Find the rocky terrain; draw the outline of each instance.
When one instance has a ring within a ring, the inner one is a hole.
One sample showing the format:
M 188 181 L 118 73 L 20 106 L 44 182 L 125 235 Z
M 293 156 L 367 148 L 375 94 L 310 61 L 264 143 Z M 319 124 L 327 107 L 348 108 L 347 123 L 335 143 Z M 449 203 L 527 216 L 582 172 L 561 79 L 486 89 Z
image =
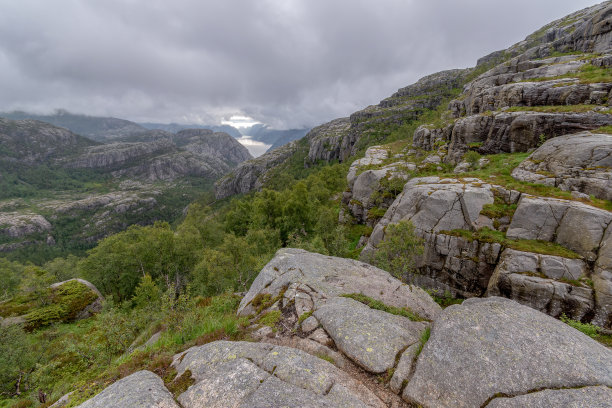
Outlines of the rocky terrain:
M 176 370 L 176 381 L 190 379 L 188 388 L 173 396 L 160 377 L 149 371 L 139 371 L 115 383 L 79 407 L 245 407 L 453 407 L 580 406 L 607 407 L 612 399 L 612 352 L 586 335 L 547 315 L 505 298 L 470 299 L 442 310 L 420 287 L 404 284 L 378 268 L 352 260 L 325 256 L 295 249 L 283 249 L 265 266 L 240 304 L 239 315 L 248 316 L 258 342 L 218 341 L 191 348 L 174 356 L 172 365 Z M 276 316 L 272 324 L 267 317 Z
M 8 253 L 34 245 L 51 248 L 70 246 L 81 248 L 93 245 L 98 239 L 123 229 L 133 223 L 148 223 L 161 219 L 170 221 L 180 215 L 187 204 L 209 188 L 213 181 L 219 178 L 242 162 L 251 158 L 246 148 L 229 135 L 205 129 L 182 130 L 175 134 L 161 131 L 148 131 L 127 137 L 127 141 L 100 144 L 60 127 L 33 120 L 18 120 L 0 119 L 0 181 L 2 188 L 0 199 L 0 252 Z
M 369 147 L 362 156 L 353 162 L 347 174 L 348 189 L 343 196 L 339 219 L 346 224 L 365 224 L 373 230 L 361 238 L 361 260 L 370 260 L 385 235 L 385 226 L 404 220 L 411 221 L 426 247 L 417 264 L 417 271 L 405 277 L 412 282 L 437 291 L 463 297 L 506 296 L 556 317 L 564 315 L 610 329 L 612 324 L 612 266 L 609 261 L 612 177 L 612 112 L 609 102 L 612 98 L 612 32 L 610 28 L 612 6 L 608 1 L 551 23 L 514 46 L 482 58 L 474 69 L 445 71 L 425 77 L 374 106 L 314 128 L 295 149 L 262 156 L 255 161 L 248 161 L 215 185 L 218 198 L 260 189 L 272 170 L 297 157 L 304 157 L 305 167 L 320 161 L 347 161 L 373 143 L 416 122 L 431 117 L 436 122 L 419 126 L 405 138 L 387 145 Z
M 298 150 L 299 142 L 295 141 L 278 148 L 267 152 L 261 156 L 241 163 L 237 168 L 215 183 L 215 194 L 217 199 L 221 199 L 229 197 L 233 195 L 247 193 L 251 191 L 260 189 L 266 181 L 269 170 L 282 164 Z
M 608 104 L 611 82 L 608 49 L 612 48 L 608 26 L 612 8 L 608 2 L 560 20 L 496 56 L 508 59 L 465 84 L 463 93 L 450 102 L 436 125 L 422 125 L 414 132 L 412 144 L 370 147 L 364 157 L 353 163 L 347 177 L 348 189 L 344 194 L 341 218 L 346 222 L 363 223 L 373 228 L 371 235 L 362 237 L 362 259 L 369 260 L 384 237 L 386 226 L 404 220 L 410 220 L 424 241 L 425 251 L 417 263 L 417 270 L 407 277 L 411 282 L 443 293 L 448 292 L 463 297 L 504 296 L 556 317 L 564 315 L 610 328 L 612 323 L 611 307 L 612 269 L 608 259 L 612 165 L 610 161 L 612 115 Z M 550 56 L 568 51 L 572 55 Z

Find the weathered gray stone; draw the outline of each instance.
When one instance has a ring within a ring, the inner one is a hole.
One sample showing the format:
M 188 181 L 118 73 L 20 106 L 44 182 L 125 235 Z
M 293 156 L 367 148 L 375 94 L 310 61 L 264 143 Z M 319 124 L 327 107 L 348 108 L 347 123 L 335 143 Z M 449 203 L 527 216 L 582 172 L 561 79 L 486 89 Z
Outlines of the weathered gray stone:
M 319 323 L 315 316 L 310 316 L 302 322 L 301 327 L 303 332 L 310 332 L 314 330 L 318 327 L 319 327 Z
M 299 144 L 294 141 L 266 153 L 259 157 L 243 162 L 229 174 L 218 181 L 215 185 L 215 194 L 217 199 L 225 198 L 237 194 L 241 194 L 260 189 L 267 179 L 268 172 L 274 167 L 282 163 L 295 153 Z
M 414 361 L 421 346 L 420 343 L 415 343 L 407 348 L 402 354 L 390 382 L 389 386 L 392 391 L 396 393 L 400 393 L 405 382 L 407 383 L 412 375 L 414 367 Z
M 556 256 L 544 255 L 507 249 L 502 254 L 498 265 L 489 283 L 487 294 L 491 296 L 503 296 L 558 318 L 562 314 L 576 320 L 583 320 L 587 315 L 591 315 L 595 307 L 595 292 L 587 285 L 573 286 L 569 281 L 575 282 L 581 278 L 586 276 L 587 266 L 584 261 L 577 259 L 569 259 Z M 565 282 L 555 281 L 565 278 Z
M 349 298 L 334 298 L 315 311 L 315 315 L 325 330 L 332 338 L 338 348 L 346 355 L 366 370 L 373 373 L 381 373 L 394 367 L 396 358 L 399 352 L 418 341 L 422 332 L 428 325 L 423 322 L 414 322 L 404 317 L 389 314 L 385 312 L 372 309 L 361 303 Z
M 511 238 L 544 240 L 555 242 L 578 253 L 591 261 L 595 260 L 605 230 L 612 221 L 612 216 L 610 212 L 581 203 L 565 200 L 523 195 L 519 203 L 507 232 L 507 237 Z M 575 233 L 580 230 L 580 234 Z
M 231 389 L 243 389 L 235 394 L 236 400 L 232 406 L 246 406 L 254 400 L 259 401 L 269 397 L 270 392 L 263 384 L 271 378 L 284 384 L 273 384 L 275 392 L 281 401 L 285 398 L 300 398 L 328 404 L 327 393 L 335 386 L 342 386 L 352 399 L 358 400 L 369 407 L 380 408 L 384 406 L 378 397 L 361 384 L 329 362 L 295 348 L 261 343 L 218 341 L 198 347 L 193 347 L 183 353 L 176 355 L 173 362 L 179 376 L 189 369 L 196 382 L 178 399 L 185 406 L 204 406 L 202 398 L 221 404 L 223 392 L 231 393 Z M 223 378 L 229 379 L 222 390 L 216 390 Z M 284 392 L 291 392 L 295 396 L 280 395 Z M 258 382 L 250 381 L 250 377 L 256 377 Z M 317 348 L 314 352 L 325 354 Z M 187 405 L 183 403 L 183 399 L 191 404 Z
M 156 375 L 149 371 L 139 371 L 131 375 L 120 380 L 108 387 L 99 394 L 78 406 L 78 408 L 106 408 L 110 407 L 119 408 L 179 408 L 172 395 L 165 387 L 163 381 Z
M 595 408 L 608 408 L 612 407 L 612 389 L 604 386 L 596 386 L 573 389 L 545 390 L 514 397 L 507 398 L 505 397 L 493 399 L 487 406 L 487 408 L 521 408 L 525 407 L 536 408 L 563 407 L 564 408 L 580 408 L 584 407 Z
M 518 395 L 541 389 L 601 385 L 612 386 L 612 351 L 580 332 L 551 317 L 507 299 L 494 297 L 482 299 L 467 299 L 463 304 L 448 307 L 433 324 L 430 338 L 419 355 L 414 374 L 403 393 L 404 399 L 429 407 L 479 407 L 499 393 L 506 395 Z
M 240 408 L 267 408 L 290 407 L 333 408 L 333 404 L 324 397 L 285 382 L 280 380 L 273 376 L 270 376 L 258 387 L 256 391 L 247 396 L 237 407 Z
M 593 323 L 606 328 L 612 328 L 612 228 L 608 227 L 602 241 L 598 254 L 598 258 L 596 262 L 592 277 L 594 289 L 596 293 L 597 310 L 593 319 Z
M 290 290 L 292 285 L 298 285 L 305 294 L 308 290 L 316 308 L 326 300 L 346 293 L 360 293 L 378 300 L 388 305 L 398 307 L 406 307 L 425 319 L 434 319 L 441 309 L 426 292 L 417 287 L 404 284 L 391 276 L 388 272 L 358 261 L 310 253 L 304 250 L 287 248 L 279 250 L 273 259 L 264 267 L 255 280 L 246 296 L 242 299 L 238 311 L 239 315 L 247 316 L 254 312 L 251 302 L 258 294 L 276 296 L 284 289 Z
M 612 124 L 612 115 L 597 112 L 577 113 L 553 113 L 521 111 L 522 112 L 496 112 L 490 115 L 474 115 L 459 119 L 455 123 L 452 133 L 448 153 L 444 161 L 457 164 L 467 150 L 470 143 L 483 143 L 478 150 L 481 154 L 488 154 L 525 152 L 532 148 L 536 148 L 541 142 L 541 134 L 547 139 L 559 136 L 591 130 Z
M 177 371 L 177 376 L 182 375 L 186 370 L 190 370 L 193 378 L 197 381 L 204 378 L 211 367 L 240 358 L 245 358 L 250 360 L 260 367 L 263 366 L 264 359 L 275 346 L 263 343 L 216 341 L 218 342 L 209 343 L 200 347 L 192 347 L 185 352 L 174 356 L 173 365 Z
M 404 187 L 403 191 L 389 208 L 383 218 L 377 225 L 372 234 L 368 246 L 376 246 L 384 237 L 384 230 L 386 225 L 404 220 L 410 220 L 417 230 L 424 232 L 437 232 L 443 230 L 464 229 L 474 229 L 480 213 L 484 205 L 493 203 L 494 199 L 491 186 L 476 179 L 469 179 L 461 181 L 454 179 L 441 179 L 437 177 L 424 177 L 410 180 Z
M 193 385 L 186 391 L 177 398 L 183 408 L 197 408 L 201 407 L 214 408 L 218 408 L 233 407 L 237 406 L 260 386 L 262 382 L 270 376 L 267 372 L 261 369 L 251 362 L 243 358 L 239 358 L 228 362 L 217 365 L 206 371 L 204 375 L 199 378 L 198 382 Z
M 593 134 L 586 132 L 572 135 L 561 136 L 547 141 L 516 168 L 512 172 L 513 177 L 519 180 L 555 186 L 565 190 L 578 191 L 604 199 L 612 200 L 612 135 L 602 134 Z

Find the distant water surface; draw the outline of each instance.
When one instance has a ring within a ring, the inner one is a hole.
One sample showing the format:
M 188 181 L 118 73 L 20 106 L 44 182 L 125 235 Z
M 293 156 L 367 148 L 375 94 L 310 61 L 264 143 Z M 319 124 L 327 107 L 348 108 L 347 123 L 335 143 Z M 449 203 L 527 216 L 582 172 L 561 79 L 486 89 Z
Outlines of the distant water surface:
M 265 153 L 271 146 L 271 144 L 266 144 L 259 141 L 253 140 L 251 136 L 245 135 L 240 138 L 236 139 L 239 142 L 248 149 L 248 150 L 253 157 L 258 157 Z

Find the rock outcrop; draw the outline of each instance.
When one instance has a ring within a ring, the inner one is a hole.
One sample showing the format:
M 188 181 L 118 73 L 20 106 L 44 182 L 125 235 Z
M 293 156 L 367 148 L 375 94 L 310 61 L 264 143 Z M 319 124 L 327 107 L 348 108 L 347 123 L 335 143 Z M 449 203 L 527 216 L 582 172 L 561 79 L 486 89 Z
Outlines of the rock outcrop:
M 411 178 L 374 228 L 361 255 L 363 260 L 369 259 L 385 236 L 386 226 L 404 220 L 411 221 L 424 243 L 424 254 L 417 259 L 417 272 L 406 277 L 413 283 L 443 292 L 447 291 L 465 297 L 492 295 L 505 296 L 557 317 L 564 314 L 578 320 L 589 321 L 607 328 L 612 324 L 611 267 L 607 253 L 610 242 L 609 226 L 612 222 L 612 214 L 608 211 L 575 201 L 533 196 L 483 182 L 478 179 L 441 179 L 437 177 Z M 498 214 L 489 210 L 501 205 L 508 212 Z M 537 249 L 541 242 L 549 242 L 548 247 Z
M 109 407 L 120 408 L 179 408 L 172 395 L 166 388 L 163 381 L 155 374 L 149 371 L 139 371 L 116 382 L 97 395 L 93 398 L 79 405 L 78 408 L 105 408 Z
M 111 172 L 114 177 L 128 177 L 152 182 L 159 181 L 172 181 L 183 176 L 204 177 L 213 180 L 218 178 L 225 174 L 241 162 L 252 158 L 247 149 L 226 133 L 216 133 L 206 129 L 187 129 L 179 132 L 171 137 L 144 142 L 134 142 L 112 143 L 89 148 L 82 154 L 68 163 L 68 167 L 103 169 Z
M 175 381 L 188 381 L 189 387 L 174 396 L 183 408 L 211 407 L 270 408 L 276 407 L 359 408 L 449 407 L 584 406 L 609 406 L 612 384 L 612 351 L 561 321 L 506 298 L 470 299 L 442 310 L 428 307 L 432 300 L 418 288 L 399 284 L 384 271 L 355 261 L 314 254 L 301 250 L 288 249 L 280 251 L 262 271 L 241 303 L 239 314 L 250 317 L 255 330 L 260 316 L 275 311 L 280 319 L 261 342 L 229 341 L 223 340 L 193 347 L 174 356 L 172 366 L 176 371 Z M 179 407 L 159 377 L 148 371 L 140 371 L 117 382 L 79 407 Z M 433 322 L 412 320 L 397 314 L 397 310 L 381 303 L 374 308 L 352 298 L 336 294 L 369 288 L 370 296 L 398 305 L 415 302 L 432 311 Z M 307 328 L 311 319 L 316 321 L 308 330 L 319 331 L 333 340 L 326 347 L 308 338 Z M 297 309 L 313 312 L 309 319 L 296 319 Z
M 180 376 L 188 370 L 195 382 L 187 391 L 178 396 L 178 400 L 184 408 L 209 407 L 273 407 L 278 406 L 307 407 L 382 407 L 386 406 L 371 391 L 329 362 L 294 348 L 258 343 L 219 341 L 190 349 L 176 356 L 173 364 Z
M 446 98 L 452 95 L 453 91 L 461 86 L 472 71 L 471 69 L 442 71 L 422 78 L 414 84 L 400 89 L 390 97 L 383 100 L 377 105 L 373 105 L 354 113 L 348 118 L 337 119 L 313 129 L 306 135 L 309 145 L 309 154 L 304 164 L 308 165 L 321 160 L 328 162 L 332 160 L 345 161 L 366 146 L 365 143 L 372 143 L 395 130 L 404 124 L 419 118 L 424 111 L 434 109 Z
M 612 135 L 602 134 L 580 133 L 555 138 L 546 142 L 534 152 L 512 172 L 512 176 L 517 180 L 553 186 L 569 191 L 574 191 L 612 201 Z
M 217 199 L 222 199 L 234 195 L 247 193 L 251 191 L 260 189 L 264 184 L 267 178 L 268 172 L 275 167 L 280 165 L 293 155 L 298 150 L 299 142 L 295 141 L 268 152 L 263 155 L 242 163 L 229 174 L 218 181 L 215 185 L 215 194 Z
M 434 323 L 429 340 L 418 358 L 413 376 L 403 391 L 404 398 L 427 407 L 480 407 L 501 397 L 521 396 L 536 391 L 548 390 L 553 394 L 564 388 L 578 388 L 590 386 L 612 386 L 612 352 L 589 337 L 554 319 L 532 309 L 503 298 L 467 299 L 462 305 L 448 307 Z M 563 394 L 553 398 L 563 398 Z

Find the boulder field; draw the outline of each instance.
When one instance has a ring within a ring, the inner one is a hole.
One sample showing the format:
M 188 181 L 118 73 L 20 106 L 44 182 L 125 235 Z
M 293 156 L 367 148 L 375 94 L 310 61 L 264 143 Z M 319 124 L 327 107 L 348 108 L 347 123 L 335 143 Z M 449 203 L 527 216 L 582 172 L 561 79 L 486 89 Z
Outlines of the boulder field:
M 217 341 L 191 348 L 174 356 L 173 363 L 178 378 L 190 377 L 192 385 L 174 397 L 157 375 L 147 371 L 139 371 L 117 382 L 79 406 L 83 408 L 109 407 L 212 407 L 381 407 L 466 407 L 575 406 L 608 407 L 612 398 L 612 351 L 559 320 L 509 299 L 495 297 L 470 299 L 442 310 L 421 288 L 400 282 L 384 271 L 361 262 L 311 253 L 297 249 L 283 249 L 263 268 L 239 307 L 238 314 L 249 317 L 256 341 Z M 257 323 L 261 317 L 277 311 L 281 313 L 273 328 L 266 331 Z

